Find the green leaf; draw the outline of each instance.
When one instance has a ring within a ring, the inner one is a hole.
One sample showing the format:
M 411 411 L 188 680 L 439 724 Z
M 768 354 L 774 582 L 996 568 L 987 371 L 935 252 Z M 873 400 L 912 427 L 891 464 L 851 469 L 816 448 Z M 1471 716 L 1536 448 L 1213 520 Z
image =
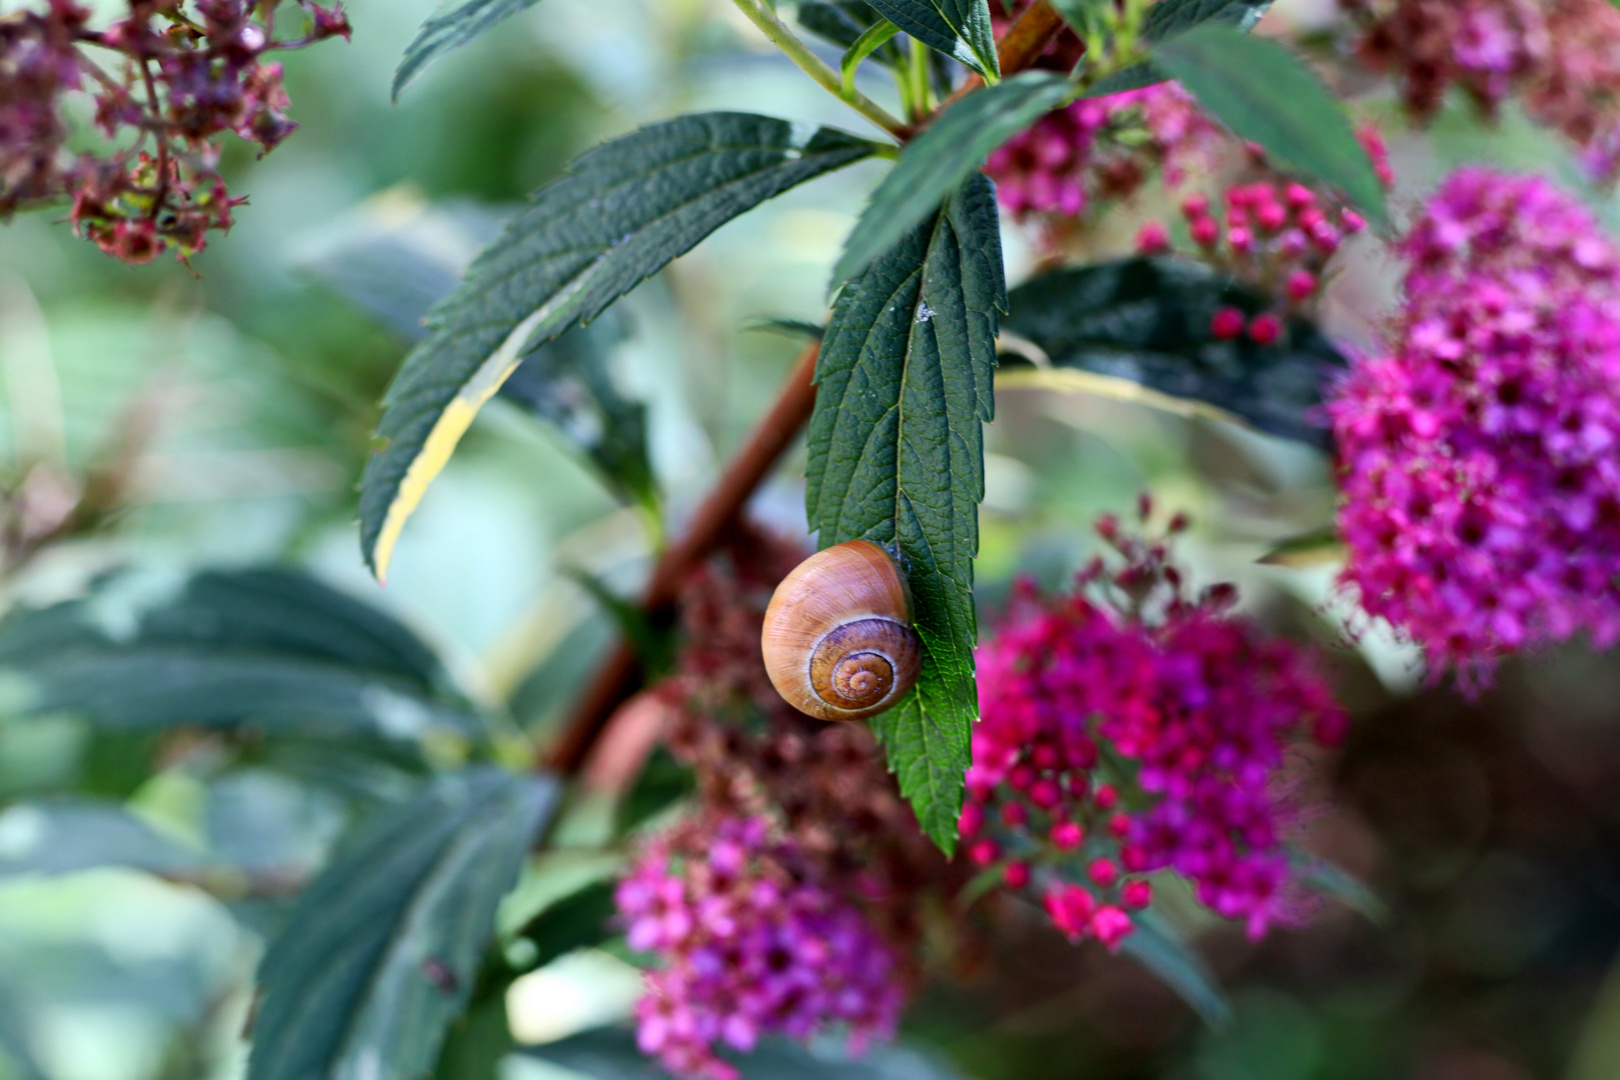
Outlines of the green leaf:
M 0 812 L 0 878 L 24 874 L 58 875 L 104 866 L 117 866 L 160 873 L 173 873 L 195 870 L 206 861 L 199 852 L 162 835 L 121 805 L 63 798 L 11 805 Z
M 1256 561 L 1260 564 L 1296 568 L 1300 568 L 1341 563 L 1346 558 L 1347 548 L 1334 526 L 1329 526 L 1287 539 Z
M 841 62 L 842 91 L 845 97 L 853 99 L 855 77 L 858 67 L 865 59 L 892 39 L 899 32 L 892 22 L 881 20 L 861 34 L 845 53 Z
M 818 361 L 818 393 L 809 432 L 807 516 L 823 547 L 863 537 L 897 551 L 912 590 L 914 621 L 923 645 L 922 671 L 914 694 L 871 722 L 925 831 L 947 852 L 953 851 L 977 701 L 972 662 L 976 634 L 971 567 L 978 545 L 977 509 L 984 490 L 982 424 L 994 414 L 992 384 L 998 313 L 1007 309 L 994 189 L 982 175 L 975 175 L 935 212 L 846 285 L 837 300 Z
M 834 283 L 849 280 L 937 210 L 943 200 L 979 169 L 991 151 L 1067 99 L 1071 86 L 1064 78 L 1049 72 L 1031 70 L 963 98 L 907 145 L 895 166 L 878 187 L 855 228 L 834 271 Z
M 479 737 L 484 726 L 432 651 L 390 616 L 299 573 L 275 568 L 200 573 L 189 578 L 157 572 L 125 571 L 100 578 L 86 597 L 42 609 L 16 611 L 0 625 L 0 699 L 20 714 L 75 713 L 114 729 L 188 724 L 218 726 L 246 725 L 329 736 L 415 738 L 439 729 Z
M 438 777 L 409 801 L 392 809 L 318 877 L 300 898 L 282 931 L 268 944 L 258 975 L 263 997 L 254 1028 L 247 1080 L 307 1080 L 311 1077 L 364 1077 L 370 1080 L 414 1080 L 433 1066 L 448 1026 L 464 1009 L 493 931 L 498 901 L 513 887 L 532 842 L 555 809 L 560 785 L 550 776 L 516 776 L 489 766 Z
M 423 322 L 432 307 L 451 293 L 474 255 L 500 233 L 500 218 L 465 207 L 406 205 L 410 215 L 401 221 L 391 201 L 389 214 L 371 214 L 302 264 L 306 271 L 408 342 L 417 343 L 428 334 Z M 584 455 L 616 492 L 643 505 L 653 505 L 658 497 L 646 446 L 646 410 L 644 404 L 625 395 L 609 370 L 612 352 L 630 335 L 630 320 L 616 306 L 588 326 L 579 326 L 528 352 L 497 396 L 550 424 Z
M 1387 924 L 1391 917 L 1389 908 L 1367 884 L 1333 862 L 1303 853 L 1296 853 L 1294 872 L 1301 882 L 1328 897 L 1339 901 L 1377 925 Z
M 993 82 L 1001 74 L 988 0 L 868 0 L 871 7 L 898 27 L 927 46 L 966 65 Z
M 1292 319 L 1278 343 L 1261 347 L 1246 337 L 1221 341 L 1210 332 L 1213 315 L 1222 307 L 1232 306 L 1251 316 L 1265 309 L 1263 300 L 1198 263 L 1164 258 L 1137 258 L 1056 271 L 1033 279 L 1013 291 L 1006 330 L 1038 347 L 1045 370 L 1022 369 L 1002 376 L 1009 383 L 1030 382 L 1110 393 L 1173 410 L 1247 423 L 1269 433 L 1326 448 L 1330 434 L 1316 418 L 1327 383 L 1345 369 L 1347 361 L 1309 321 Z
M 1148 10 L 1142 25 L 1141 42 L 1150 46 L 1205 23 L 1231 26 L 1242 32 L 1248 32 L 1271 6 L 1273 0 L 1157 0 Z M 1104 77 L 1089 90 L 1086 97 L 1098 97 L 1143 88 L 1167 81 L 1170 77 L 1148 62 L 1133 65 Z
M 615 934 L 612 924 L 616 911 L 613 882 L 600 882 L 588 886 L 552 904 L 525 925 L 519 935 L 535 945 L 535 951 L 528 961 L 528 966 L 539 969 L 573 950 L 595 946 Z
M 798 4 L 795 12 L 797 21 L 808 31 L 846 50 L 852 47 L 861 36 L 877 24 L 886 20 L 864 0 L 807 0 Z M 901 65 L 907 59 L 904 50 L 891 41 L 875 51 L 871 58 L 890 67 Z
M 683 117 L 642 129 L 580 156 L 562 178 L 538 192 L 530 206 L 507 224 L 501 237 L 476 259 L 459 289 L 434 310 L 429 336 L 410 354 L 385 399 L 378 434 L 387 444 L 369 460 L 361 485 L 360 514 L 363 552 L 379 578 L 384 575 L 400 531 L 480 408 L 500 388 L 531 348 L 599 315 L 610 304 L 726 222 L 794 185 L 870 156 L 876 145 L 842 132 L 742 113 L 710 113 Z
M 396 102 L 402 90 L 427 66 L 449 52 L 468 43 L 491 28 L 534 5 L 539 0 L 468 0 L 453 10 L 433 16 L 424 23 L 406 50 L 396 71 L 392 87 L 392 97 Z
M 1131 957 L 1163 981 L 1179 995 L 1212 1027 L 1223 1028 L 1232 1023 L 1231 1003 L 1201 956 L 1163 916 L 1152 910 L 1137 912 L 1132 917 L 1136 928 L 1122 941 L 1121 952 Z
M 47 1080 L 48 1075 L 35 1054 L 33 1044 L 39 1027 L 27 1006 L 29 999 L 18 989 L 6 983 L 0 983 L 0 1069 L 9 1064 L 11 1076 L 18 1080 Z
M 1273 161 L 1339 189 L 1376 222 L 1387 223 L 1385 193 L 1374 166 L 1338 102 L 1298 58 L 1277 42 L 1247 36 L 1227 26 L 1207 23 L 1163 42 L 1152 51 L 1156 65 L 1175 79 L 1240 138 L 1259 144 Z
M 752 1053 L 735 1058 L 743 1080 L 961 1080 L 961 1074 L 944 1062 L 932 1056 L 900 1046 L 877 1046 L 855 1060 L 823 1048 L 810 1049 L 780 1038 L 766 1038 Z M 638 1050 L 633 1033 L 624 1028 L 605 1028 L 577 1034 L 555 1042 L 525 1048 L 520 1052 L 591 1080 L 668 1080 L 669 1074 Z

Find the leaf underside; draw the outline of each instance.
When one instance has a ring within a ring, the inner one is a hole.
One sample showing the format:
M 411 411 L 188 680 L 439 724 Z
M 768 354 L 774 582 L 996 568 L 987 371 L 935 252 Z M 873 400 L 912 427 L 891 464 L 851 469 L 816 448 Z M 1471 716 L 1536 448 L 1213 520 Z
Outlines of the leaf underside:
M 434 654 L 407 629 L 382 612 L 296 572 L 277 569 L 203 572 L 185 579 L 138 571 L 119 572 L 98 580 L 87 597 L 42 609 L 16 611 L 0 625 L 0 680 L 18 713 L 74 712 L 109 728 L 148 728 L 187 724 L 214 726 L 252 725 L 268 731 L 295 731 L 326 736 L 412 738 L 440 729 L 477 737 L 484 726 Z
M 1259 346 L 1247 337 L 1219 340 L 1210 331 L 1215 311 L 1234 306 L 1251 317 L 1264 309 L 1264 300 L 1198 263 L 1165 258 L 1139 258 L 1055 271 L 1031 280 L 1013 291 L 1006 330 L 1035 344 L 1056 371 L 1072 370 L 1135 383 L 1172 398 L 1202 402 L 1268 433 L 1326 448 L 1331 436 L 1318 415 L 1326 385 L 1346 368 L 1347 360 L 1309 321 L 1292 319 L 1275 345 Z
M 403 89 L 427 66 L 451 51 L 468 43 L 500 23 L 533 6 L 539 0 L 468 0 L 459 7 L 428 19 L 407 48 L 396 71 L 392 87 L 392 96 L 396 101 Z
M 842 282 L 854 276 L 921 222 L 982 165 L 991 151 L 1065 100 L 1071 90 L 1068 81 L 1050 72 L 1028 71 L 964 97 L 907 145 L 898 162 L 876 189 L 834 270 L 834 282 Z
M 993 78 L 999 75 L 999 63 L 988 0 L 867 0 L 871 7 L 902 30 L 937 52 L 957 60 L 981 74 Z
M 478 767 L 436 778 L 412 799 L 390 809 L 359 842 L 340 855 L 299 898 L 282 931 L 269 943 L 258 976 L 263 997 L 254 1028 L 247 1080 L 306 1080 L 315 1076 L 346 1080 L 415 1080 L 433 1066 L 448 1024 L 465 1008 L 481 959 L 493 933 L 497 904 L 515 883 L 533 839 L 555 807 L 559 789 L 554 777 L 516 776 L 491 767 Z
M 507 224 L 500 238 L 476 259 L 460 287 L 433 311 L 429 336 L 412 351 L 385 398 L 378 433 L 386 446 L 369 459 L 361 485 L 360 515 L 363 551 L 373 570 L 383 575 L 401 528 L 482 404 L 496 393 L 529 350 L 600 314 L 607 306 L 729 220 L 793 186 L 871 155 L 876 145 L 846 133 L 742 113 L 709 113 L 682 117 L 642 129 L 583 155 Z
M 975 175 L 931 216 L 845 286 L 837 301 L 818 360 L 818 394 L 809 432 L 808 518 L 823 547 L 863 537 L 896 550 L 909 579 L 924 656 L 917 688 L 901 704 L 871 721 L 922 827 L 945 851 L 953 850 L 977 702 L 972 663 L 976 632 L 972 593 L 972 561 L 978 545 L 977 510 L 983 495 L 982 424 L 993 415 L 994 342 L 1006 298 L 993 188 L 982 175 Z

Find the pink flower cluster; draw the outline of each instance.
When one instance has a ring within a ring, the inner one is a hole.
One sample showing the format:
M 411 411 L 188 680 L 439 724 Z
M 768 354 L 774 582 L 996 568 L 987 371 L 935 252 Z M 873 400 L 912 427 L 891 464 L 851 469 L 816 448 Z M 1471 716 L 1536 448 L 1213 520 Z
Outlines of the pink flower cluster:
M 1219 129 L 1178 85 L 1168 83 L 1100 98 L 1079 100 L 1046 116 L 990 154 L 985 170 L 996 182 L 999 201 L 1015 217 L 1043 214 L 1074 218 L 1086 215 L 1094 199 L 1125 199 L 1139 189 L 1157 167 L 1163 166 L 1171 184 L 1199 159 L 1209 156 L 1220 137 Z
M 147 263 L 171 245 L 183 259 L 204 247 L 207 231 L 229 229 L 234 205 L 217 170 L 217 136 L 230 131 L 269 152 L 291 132 L 280 65 L 264 61 L 264 54 L 350 33 L 341 9 L 293 0 L 306 16 L 302 37 L 277 40 L 273 30 L 279 0 L 127 0 L 127 14 L 100 31 L 89 27 L 90 11 L 73 0 L 45 0 L 43 11 L 23 10 L 0 18 L 0 220 L 29 205 L 70 198 L 73 228 L 113 256 L 130 263 Z M 112 146 L 101 156 L 66 149 L 77 98 L 88 98 L 95 125 Z M 109 69 L 96 62 L 109 54 L 118 62 Z
M 1205 262 L 1277 300 L 1282 310 L 1293 310 L 1310 303 L 1320 294 L 1327 265 L 1346 239 L 1365 230 L 1366 221 L 1341 201 L 1272 172 L 1256 147 L 1249 151 L 1259 176 L 1251 182 L 1235 184 L 1225 191 L 1224 221 L 1207 196 L 1197 192 L 1182 200 L 1181 208 L 1190 237 Z M 1214 315 L 1211 331 L 1217 338 L 1230 339 L 1247 334 L 1259 344 L 1268 345 L 1280 338 L 1284 320 L 1270 311 L 1249 320 L 1240 309 L 1226 308 Z M 1171 250 L 1170 231 L 1162 224 L 1153 220 L 1141 227 L 1136 244 L 1141 254 L 1160 254 Z M 1359 135 L 1386 188 L 1393 182 L 1385 147 L 1376 131 L 1367 127 Z
M 1503 654 L 1587 631 L 1600 646 L 1620 640 L 1620 254 L 1585 208 L 1542 178 L 1467 167 L 1447 179 L 1398 249 L 1408 262 L 1403 309 L 1392 356 L 1357 362 L 1330 402 L 1342 495 L 1338 527 L 1350 551 L 1343 578 L 1367 612 L 1391 623 L 1423 648 L 1437 673 L 1455 666 L 1470 689 Z
M 1456 85 L 1490 115 L 1511 95 L 1519 95 L 1532 118 L 1561 132 L 1585 150 L 1596 174 L 1612 182 L 1620 173 L 1620 12 L 1610 0 L 1339 0 L 1358 28 L 1357 54 L 1374 69 L 1393 73 L 1399 81 L 1404 104 L 1415 118 L 1425 122 L 1437 113 L 1449 88 Z
M 693 818 L 645 844 L 615 896 L 633 950 L 655 953 L 662 965 L 646 975 L 646 991 L 637 1008 L 639 1046 L 680 1077 L 735 1080 L 740 1072 L 717 1054 L 720 1046 L 747 1053 L 762 1034 L 779 1033 L 802 1041 L 834 1025 L 846 1029 L 853 1049 L 893 1034 L 905 996 L 899 959 L 862 913 L 821 883 L 809 860 L 790 837 L 777 836 L 764 818 L 711 815 Z
M 960 825 L 971 859 L 984 866 L 1001 865 L 1007 887 L 1040 886 L 1052 921 L 1074 940 L 1093 936 L 1113 948 L 1133 929 L 1129 912 L 1151 902 L 1151 886 L 1141 875 L 1168 868 L 1192 880 L 1200 901 L 1224 917 L 1244 920 L 1255 938 L 1299 909 L 1283 840 L 1298 813 L 1282 779 L 1287 751 L 1297 740 L 1337 741 L 1347 720 L 1306 653 L 1286 641 L 1266 639 L 1252 622 L 1229 613 L 1236 591 L 1221 585 L 1190 598 L 1165 542 L 1126 535 L 1112 518 L 1104 518 L 1098 531 L 1126 560 L 1110 574 L 1099 561 L 1088 568 L 1074 594 L 1047 599 L 1025 586 L 1007 622 L 978 652 L 981 711 Z

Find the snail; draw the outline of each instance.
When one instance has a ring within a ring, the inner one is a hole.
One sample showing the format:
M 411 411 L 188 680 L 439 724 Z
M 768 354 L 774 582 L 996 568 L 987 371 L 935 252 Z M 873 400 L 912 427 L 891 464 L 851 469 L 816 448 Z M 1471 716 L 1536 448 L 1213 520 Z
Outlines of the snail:
M 827 720 L 857 720 L 879 713 L 899 701 L 915 685 L 921 661 L 921 642 L 911 625 L 909 592 L 899 568 L 884 549 L 868 541 L 856 540 L 830 547 L 802 562 L 778 585 L 766 612 L 762 641 L 765 665 L 773 685 L 787 702 L 808 715 Z

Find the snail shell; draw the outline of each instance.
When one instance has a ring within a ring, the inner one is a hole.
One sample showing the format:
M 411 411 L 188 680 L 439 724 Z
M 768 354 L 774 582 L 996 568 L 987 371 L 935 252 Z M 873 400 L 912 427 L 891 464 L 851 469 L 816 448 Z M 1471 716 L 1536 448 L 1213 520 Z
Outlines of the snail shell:
M 766 669 L 774 686 L 787 702 L 808 715 L 827 720 L 853 720 L 875 715 L 896 703 L 915 685 L 921 661 L 921 644 L 911 625 L 909 594 L 903 577 L 888 553 L 874 543 L 858 540 L 830 547 L 802 562 L 776 589 L 765 616 L 762 645 Z

